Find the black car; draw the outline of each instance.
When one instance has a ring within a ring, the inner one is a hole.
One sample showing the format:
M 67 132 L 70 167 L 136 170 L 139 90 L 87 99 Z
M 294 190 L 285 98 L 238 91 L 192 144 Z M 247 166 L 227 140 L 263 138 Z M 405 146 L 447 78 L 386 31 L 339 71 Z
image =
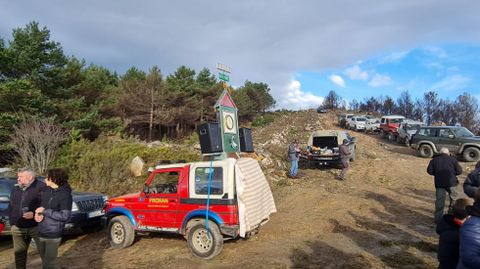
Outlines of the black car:
M 80 229 L 86 232 L 102 227 L 101 222 L 101 218 L 104 214 L 103 209 L 108 198 L 107 196 L 100 193 L 81 192 L 73 191 L 72 194 L 73 201 L 72 206 L 72 216 L 65 226 L 65 231 L 68 232 L 76 231 Z M 10 193 L 15 184 L 17 184 L 17 180 L 12 178 L 0 178 L 0 219 L 5 225 L 5 229 L 3 234 L 9 234 L 10 226 L 8 220 L 8 214 L 7 210 L 10 199 Z M 37 177 L 37 180 L 44 181 L 44 177 Z

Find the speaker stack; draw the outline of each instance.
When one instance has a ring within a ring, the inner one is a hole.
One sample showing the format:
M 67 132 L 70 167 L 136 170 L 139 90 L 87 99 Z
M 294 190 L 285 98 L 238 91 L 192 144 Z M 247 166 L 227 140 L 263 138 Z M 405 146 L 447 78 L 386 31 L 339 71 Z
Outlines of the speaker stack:
M 208 123 L 202 124 L 197 127 L 197 132 L 199 136 L 202 154 L 215 153 L 224 151 L 223 150 L 222 140 L 221 133 L 220 125 L 217 121 L 213 123 Z
M 254 152 L 253 142 L 251 129 L 247 128 L 239 128 L 239 132 L 240 146 L 241 152 Z

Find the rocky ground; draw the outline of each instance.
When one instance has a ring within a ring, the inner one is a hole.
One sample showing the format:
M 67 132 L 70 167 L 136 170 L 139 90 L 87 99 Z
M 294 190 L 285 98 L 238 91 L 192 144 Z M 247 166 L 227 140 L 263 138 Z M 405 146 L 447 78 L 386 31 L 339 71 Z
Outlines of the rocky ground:
M 358 138 L 357 159 L 353 164 L 347 181 L 339 181 L 335 179 L 339 169 L 301 169 L 299 179 L 289 179 L 285 175 L 287 165 L 284 159 L 287 143 L 295 138 L 305 144 L 311 131 L 318 129 L 339 129 L 336 125 L 337 117 L 334 113 L 318 114 L 314 110 L 277 114 L 275 122 L 262 128 L 254 128 L 253 133 L 256 149 L 273 191 L 278 211 L 258 234 L 247 240 L 240 239 L 227 241 L 220 255 L 209 261 L 200 260 L 192 256 L 183 237 L 163 234 L 141 235 L 132 247 L 120 250 L 110 248 L 105 231 L 66 237 L 60 248 L 60 264 L 66 268 L 290 268 L 437 268 L 436 256 L 437 238 L 433 221 L 434 194 L 433 179 L 424 172 L 429 160 L 418 157 L 415 151 L 404 146 L 390 142 L 375 135 L 360 133 L 351 133 Z M 4 236 L 0 241 L 0 268 L 13 268 L 13 253 L 11 240 Z M 29 252 L 29 268 L 40 268 L 40 260 L 35 250 Z M 460 162 L 465 171 L 460 177 L 461 182 L 475 164 Z

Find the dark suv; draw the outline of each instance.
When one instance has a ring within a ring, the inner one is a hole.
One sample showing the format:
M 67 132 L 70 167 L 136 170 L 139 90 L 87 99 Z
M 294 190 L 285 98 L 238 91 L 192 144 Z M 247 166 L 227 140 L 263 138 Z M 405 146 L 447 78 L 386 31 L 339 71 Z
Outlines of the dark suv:
M 107 196 L 99 193 L 79 192 L 73 191 L 72 194 L 73 201 L 72 206 L 72 216 L 65 226 L 65 230 L 69 232 L 80 229 L 86 232 L 92 230 L 102 227 L 101 222 L 101 218 L 104 214 L 103 209 L 108 198 Z M 13 178 L 0 178 L 0 219 L 5 225 L 4 234 L 9 234 L 10 227 L 7 210 L 10 199 L 10 194 L 11 190 L 17 182 L 17 180 Z M 37 179 L 43 181 L 43 177 L 37 177 Z
M 463 157 L 464 160 L 470 162 L 476 162 L 480 160 L 480 137 L 473 134 L 467 128 L 459 126 L 426 126 L 419 129 L 416 134 L 412 136 L 410 143 L 412 148 L 416 149 L 421 157 L 429 158 L 438 153 L 440 149 L 444 147 L 449 149 L 452 154 L 456 154 Z

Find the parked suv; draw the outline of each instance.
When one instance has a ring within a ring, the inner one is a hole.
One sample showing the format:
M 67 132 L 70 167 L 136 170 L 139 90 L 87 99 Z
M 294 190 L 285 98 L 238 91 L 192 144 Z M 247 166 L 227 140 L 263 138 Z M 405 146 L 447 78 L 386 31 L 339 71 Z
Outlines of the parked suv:
M 380 119 L 376 118 L 372 118 L 368 119 L 368 117 L 365 123 L 365 131 L 366 133 L 371 132 L 378 132 L 380 127 Z
M 457 126 L 427 126 L 425 127 L 421 127 L 413 137 L 410 142 L 412 148 L 416 149 L 421 157 L 429 158 L 438 153 L 440 149 L 444 147 L 449 149 L 452 154 L 456 154 L 462 156 L 467 162 L 476 162 L 480 160 L 480 137 L 476 136 L 467 129 L 468 128 Z
M 413 134 L 414 135 L 421 127 L 425 126 L 425 123 L 417 121 L 414 121 L 406 120 L 400 124 L 398 130 L 397 129 L 398 134 L 396 138 L 397 142 L 406 144 L 408 147 L 410 144 L 410 140 Z
M 362 116 L 353 116 L 348 123 L 350 129 L 357 131 L 365 130 L 366 117 Z
M 64 229 L 68 232 L 75 231 L 80 229 L 86 232 L 97 228 L 101 228 L 101 218 L 104 214 L 103 210 L 108 196 L 99 193 L 81 192 L 73 191 L 72 196 L 73 200 L 72 205 L 72 212 L 71 219 L 66 224 Z M 8 220 L 8 213 L 7 211 L 10 200 L 10 194 L 12 189 L 17 182 L 17 180 L 13 178 L 8 178 L 2 177 L 0 180 L 0 220 L 5 224 L 4 233 L 2 234 L 10 234 L 10 224 Z M 43 177 L 37 177 L 37 180 L 45 181 Z
M 398 135 L 398 128 L 405 118 L 404 116 L 396 115 L 390 115 L 386 116 L 382 116 L 380 123 L 380 133 L 383 137 L 387 136 L 389 140 L 396 140 L 396 136 Z
M 346 113 L 339 115 L 339 126 L 343 128 L 346 128 L 347 126 L 346 124 L 349 119 L 355 115 L 353 114 L 344 114 Z

